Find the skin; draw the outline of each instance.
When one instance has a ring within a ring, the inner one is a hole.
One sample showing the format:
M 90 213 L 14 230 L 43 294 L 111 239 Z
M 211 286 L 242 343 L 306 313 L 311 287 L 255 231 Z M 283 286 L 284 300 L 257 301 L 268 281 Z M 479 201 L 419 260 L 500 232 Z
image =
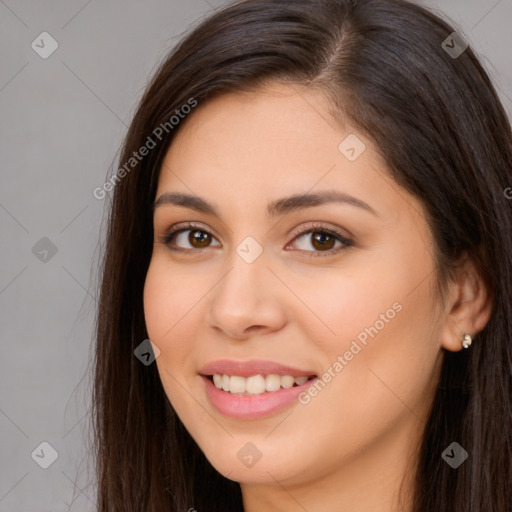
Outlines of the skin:
M 166 191 L 198 195 L 217 206 L 220 218 L 169 203 L 156 208 L 154 216 L 155 243 L 144 289 L 145 318 L 149 337 L 161 352 L 156 362 L 164 389 L 177 414 L 213 466 L 223 475 L 241 483 L 245 511 L 396 511 L 399 487 L 403 480 L 403 512 L 407 512 L 416 454 L 438 379 L 444 350 L 460 351 L 463 331 L 475 336 L 489 319 L 490 302 L 482 282 L 469 262 L 461 268 L 460 277 L 450 284 L 443 304 L 436 292 L 433 241 L 422 204 L 392 180 L 374 144 L 354 128 L 333 121 L 325 96 L 315 89 L 273 83 L 252 92 L 226 94 L 198 107 L 185 121 L 167 153 L 160 176 L 156 198 Z M 266 359 L 323 374 L 365 329 L 373 325 L 397 302 L 403 307 L 344 367 L 306 406 L 299 403 L 261 419 L 245 420 L 224 417 L 208 401 L 198 369 L 217 359 Z M 271 218 L 266 213 L 267 202 L 293 194 L 335 189 L 365 201 L 377 214 L 349 204 L 326 203 Z M 162 242 L 167 229 L 186 220 L 200 224 L 199 229 L 212 235 L 210 245 L 191 245 L 188 231 L 175 238 L 171 246 L 191 249 L 195 254 L 176 252 Z M 339 231 L 354 243 L 336 252 L 341 245 L 315 245 L 311 232 L 294 237 L 294 227 L 307 232 L 315 220 Z M 247 263 L 234 250 L 248 235 L 254 238 L 264 251 L 253 263 Z M 355 161 L 349 161 L 337 147 L 350 134 L 355 134 L 367 147 Z M 249 469 L 236 456 L 247 442 L 254 443 L 263 457 Z

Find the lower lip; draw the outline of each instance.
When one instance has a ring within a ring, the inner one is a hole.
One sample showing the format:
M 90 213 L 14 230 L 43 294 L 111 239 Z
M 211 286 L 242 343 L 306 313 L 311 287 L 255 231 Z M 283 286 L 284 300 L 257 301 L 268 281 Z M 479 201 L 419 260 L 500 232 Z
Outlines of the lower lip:
M 257 395 L 250 395 L 232 394 L 216 387 L 208 377 L 202 376 L 205 383 L 207 396 L 214 407 L 222 414 L 229 417 L 244 419 L 254 419 L 270 415 L 287 408 L 293 403 L 298 401 L 298 396 L 309 387 L 316 379 L 312 379 L 299 386 L 295 386 L 287 389 L 282 389 L 272 392 L 267 392 Z

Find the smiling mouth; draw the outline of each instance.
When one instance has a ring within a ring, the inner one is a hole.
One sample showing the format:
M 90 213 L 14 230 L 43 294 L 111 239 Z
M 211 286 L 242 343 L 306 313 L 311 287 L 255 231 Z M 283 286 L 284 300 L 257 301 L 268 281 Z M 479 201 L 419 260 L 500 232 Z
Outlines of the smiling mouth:
M 298 387 L 304 385 L 309 381 L 315 379 L 317 375 L 303 376 L 295 377 L 291 375 L 282 375 L 272 374 L 264 375 L 260 374 L 244 377 L 236 375 L 218 374 L 205 376 L 214 384 L 216 388 L 232 394 L 243 395 L 260 395 L 294 387 Z

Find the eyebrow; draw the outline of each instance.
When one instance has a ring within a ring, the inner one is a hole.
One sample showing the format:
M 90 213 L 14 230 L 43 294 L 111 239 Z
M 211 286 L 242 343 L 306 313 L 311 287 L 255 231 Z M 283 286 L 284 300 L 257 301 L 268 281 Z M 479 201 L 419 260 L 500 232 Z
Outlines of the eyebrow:
M 366 210 L 376 216 L 380 215 L 369 205 L 365 202 L 348 194 L 338 191 L 333 190 L 320 192 L 294 195 L 275 200 L 268 204 L 267 209 L 268 216 L 274 217 L 295 211 L 305 208 L 334 202 L 346 204 Z M 219 217 L 216 205 L 212 204 L 197 196 L 181 193 L 174 193 L 168 192 L 162 194 L 152 205 L 153 212 L 158 207 L 163 205 L 170 204 L 186 207 L 199 212 Z

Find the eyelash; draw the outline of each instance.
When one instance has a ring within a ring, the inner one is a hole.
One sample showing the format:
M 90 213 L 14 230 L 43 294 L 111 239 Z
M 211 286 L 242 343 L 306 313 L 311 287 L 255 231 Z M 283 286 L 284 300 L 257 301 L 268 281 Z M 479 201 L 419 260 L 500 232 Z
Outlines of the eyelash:
M 301 252 L 311 253 L 307 257 L 319 257 L 335 255 L 353 245 L 352 241 L 348 239 L 339 232 L 333 229 L 320 224 L 315 223 L 307 229 L 293 234 L 292 242 L 304 235 L 315 233 L 323 233 L 327 234 L 344 245 L 335 249 L 330 249 L 326 251 L 321 251 L 315 250 L 309 251 L 301 250 Z M 214 237 L 210 232 L 199 225 L 187 222 L 169 230 L 159 242 L 167 246 L 172 251 L 184 253 L 196 253 L 201 249 L 187 249 L 171 247 L 171 243 L 178 234 L 187 231 L 200 231 Z

